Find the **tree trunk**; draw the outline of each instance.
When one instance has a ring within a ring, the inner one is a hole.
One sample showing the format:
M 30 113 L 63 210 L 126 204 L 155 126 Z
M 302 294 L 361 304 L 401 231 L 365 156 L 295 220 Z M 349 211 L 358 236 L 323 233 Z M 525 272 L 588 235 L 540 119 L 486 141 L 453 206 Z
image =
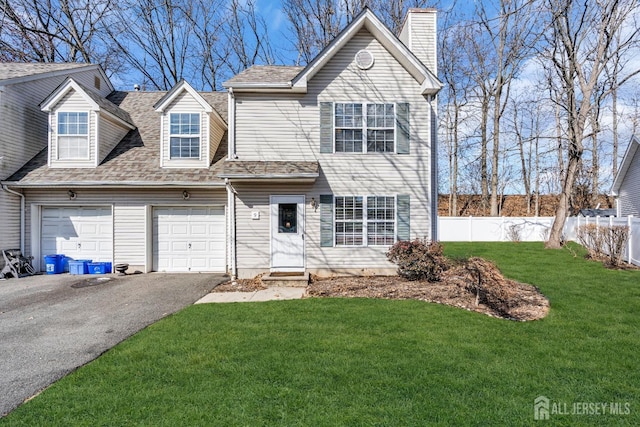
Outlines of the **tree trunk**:
M 488 134 L 487 125 L 488 127 L 488 118 L 489 102 L 488 95 L 485 91 L 481 107 L 481 184 L 482 200 L 481 200 L 483 212 L 486 212 L 486 207 L 488 206 L 489 198 L 488 177 L 487 156 Z

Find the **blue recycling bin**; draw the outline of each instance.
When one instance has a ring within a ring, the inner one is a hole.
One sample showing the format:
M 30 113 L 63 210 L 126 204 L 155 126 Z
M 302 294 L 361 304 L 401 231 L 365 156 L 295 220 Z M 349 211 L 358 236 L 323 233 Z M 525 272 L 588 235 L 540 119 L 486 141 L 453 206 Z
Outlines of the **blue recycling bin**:
M 45 269 L 47 274 L 60 274 L 63 270 L 64 266 L 62 261 L 60 259 L 61 255 L 56 254 L 52 255 L 48 255 L 44 256 L 45 265 Z M 62 254 L 62 260 L 64 257 Z

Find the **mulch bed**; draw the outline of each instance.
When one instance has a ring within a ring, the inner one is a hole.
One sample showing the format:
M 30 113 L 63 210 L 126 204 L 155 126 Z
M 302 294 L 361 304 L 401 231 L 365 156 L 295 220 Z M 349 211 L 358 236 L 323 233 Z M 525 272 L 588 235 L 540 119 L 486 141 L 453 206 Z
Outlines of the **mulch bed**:
M 504 278 L 494 264 L 479 258 L 472 258 L 465 264 L 451 267 L 442 273 L 439 282 L 410 281 L 398 276 L 357 276 L 324 278 L 313 276 L 307 291 L 308 297 L 349 297 L 395 299 L 407 300 L 412 299 L 448 305 L 485 314 L 494 317 L 518 321 L 528 321 L 544 318 L 549 310 L 549 301 L 536 287 Z M 216 287 L 213 292 L 227 292 L 238 291 L 251 292 L 267 288 L 259 276 L 253 279 L 225 283 Z

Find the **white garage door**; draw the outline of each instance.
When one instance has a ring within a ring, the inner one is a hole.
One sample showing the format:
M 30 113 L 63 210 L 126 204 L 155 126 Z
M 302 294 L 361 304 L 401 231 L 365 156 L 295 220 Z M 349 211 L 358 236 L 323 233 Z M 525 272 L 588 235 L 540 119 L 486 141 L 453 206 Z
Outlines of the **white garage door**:
M 223 207 L 195 207 L 191 208 L 173 207 L 155 207 L 153 215 L 154 224 L 153 235 L 153 267 L 154 271 L 179 272 L 225 272 L 226 268 L 225 257 L 225 215 Z
M 90 259 L 94 261 L 112 262 L 113 234 L 112 207 L 43 207 L 41 223 L 41 255 L 58 254 L 63 254 L 74 259 Z

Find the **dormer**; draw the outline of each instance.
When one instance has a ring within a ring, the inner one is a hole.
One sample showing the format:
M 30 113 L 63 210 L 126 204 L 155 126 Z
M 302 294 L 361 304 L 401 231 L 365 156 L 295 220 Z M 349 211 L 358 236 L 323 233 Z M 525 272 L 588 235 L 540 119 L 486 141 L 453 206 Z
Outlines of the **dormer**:
M 154 109 L 161 114 L 160 123 L 160 166 L 166 168 L 208 168 L 210 165 L 227 128 L 226 122 L 207 101 L 184 80 L 181 80 L 161 99 L 154 105 Z
M 49 114 L 48 166 L 52 168 L 96 168 L 127 133 L 135 128 L 128 114 L 117 106 L 104 98 L 99 94 L 77 82 L 71 78 L 67 78 L 41 105 L 41 109 Z

